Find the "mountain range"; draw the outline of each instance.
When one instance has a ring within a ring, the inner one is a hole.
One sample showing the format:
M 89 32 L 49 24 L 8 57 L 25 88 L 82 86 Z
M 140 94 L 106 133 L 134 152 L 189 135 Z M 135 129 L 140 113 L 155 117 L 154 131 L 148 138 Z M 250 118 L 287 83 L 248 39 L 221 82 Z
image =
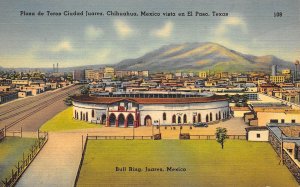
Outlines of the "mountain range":
M 116 69 L 137 70 L 166 71 L 189 70 L 208 70 L 233 72 L 252 71 L 270 71 L 272 65 L 278 65 L 278 69 L 289 68 L 293 68 L 293 63 L 278 58 L 272 55 L 262 56 L 257 56 L 241 53 L 227 48 L 219 44 L 208 42 L 203 43 L 194 43 L 174 44 L 166 45 L 158 49 L 148 53 L 141 57 L 134 59 L 130 59 L 124 60 L 114 66 Z
M 292 62 L 283 60 L 272 55 L 260 56 L 256 56 L 248 54 L 244 54 L 216 43 L 208 42 L 197 42 L 195 43 L 171 44 L 163 46 L 140 57 L 133 59 L 127 59 L 115 64 L 102 64 L 88 65 L 73 67 L 60 68 L 60 72 L 70 72 L 79 69 L 98 69 L 107 66 L 111 66 L 118 70 L 148 70 L 152 72 L 165 71 L 174 72 L 179 70 L 182 71 L 196 71 L 203 70 L 222 71 L 233 72 L 256 71 L 271 71 L 271 65 L 278 65 L 278 69 L 282 69 L 287 68 L 292 69 L 294 65 Z M 37 69 L 48 72 L 52 72 L 52 68 L 14 68 L 18 71 Z M 8 69 L 6 68 L 0 67 L 0 69 Z

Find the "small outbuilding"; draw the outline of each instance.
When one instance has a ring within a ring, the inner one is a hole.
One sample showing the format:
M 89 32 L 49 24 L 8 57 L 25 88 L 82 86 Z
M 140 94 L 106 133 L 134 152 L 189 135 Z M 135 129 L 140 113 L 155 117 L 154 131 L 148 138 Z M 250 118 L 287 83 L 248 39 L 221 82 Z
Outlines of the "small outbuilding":
M 269 139 L 269 131 L 267 127 L 265 126 L 253 126 L 245 128 L 246 130 L 246 136 L 248 141 L 268 141 Z

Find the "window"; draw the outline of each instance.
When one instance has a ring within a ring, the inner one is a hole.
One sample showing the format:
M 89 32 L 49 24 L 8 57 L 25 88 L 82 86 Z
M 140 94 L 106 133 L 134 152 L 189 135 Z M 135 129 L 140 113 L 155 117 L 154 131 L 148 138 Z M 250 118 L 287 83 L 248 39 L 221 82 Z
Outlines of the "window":
M 186 114 L 184 114 L 183 119 L 183 123 L 187 123 L 187 118 Z
M 259 138 L 260 138 L 260 134 L 256 134 L 256 137 Z
M 293 119 L 292 118 L 291 123 L 296 123 L 296 121 L 297 120 Z
M 270 119 L 270 123 L 278 123 L 278 120 L 276 119 Z
M 176 116 L 174 114 L 172 117 L 172 123 L 176 123 Z
M 212 118 L 212 113 L 210 113 L 210 121 L 214 120 Z
M 166 120 L 166 113 L 163 113 L 163 120 Z
M 132 103 L 130 103 L 132 102 L 128 103 L 128 109 L 131 109 L 132 107 Z
M 285 120 L 283 119 L 281 119 L 281 123 L 285 123 Z
M 197 122 L 196 121 L 196 116 L 193 116 L 193 123 Z
M 91 113 L 92 117 L 94 117 L 94 108 Z

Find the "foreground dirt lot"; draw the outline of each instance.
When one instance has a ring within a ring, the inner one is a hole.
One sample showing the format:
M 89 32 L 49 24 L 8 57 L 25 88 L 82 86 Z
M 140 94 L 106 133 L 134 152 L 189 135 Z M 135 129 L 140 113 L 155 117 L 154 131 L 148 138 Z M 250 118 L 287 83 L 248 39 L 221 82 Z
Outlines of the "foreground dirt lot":
M 126 128 L 106 127 L 103 126 L 102 128 L 93 128 L 76 130 L 64 131 L 70 133 L 82 133 L 91 135 L 108 136 L 133 136 L 133 132 L 135 136 L 152 136 L 152 130 L 154 134 L 159 133 L 159 130 L 155 127 L 148 127 L 142 126 L 134 129 L 132 128 Z M 243 122 L 242 118 L 233 118 L 227 121 L 217 123 L 219 124 L 210 125 L 206 128 L 207 127 L 199 127 L 190 129 L 190 126 L 183 126 L 181 133 L 189 133 L 192 135 L 214 135 L 217 127 L 225 127 L 228 131 L 228 135 L 245 135 L 245 128 L 248 126 Z M 180 126 L 161 126 L 160 131 L 163 139 L 178 139 L 180 131 Z

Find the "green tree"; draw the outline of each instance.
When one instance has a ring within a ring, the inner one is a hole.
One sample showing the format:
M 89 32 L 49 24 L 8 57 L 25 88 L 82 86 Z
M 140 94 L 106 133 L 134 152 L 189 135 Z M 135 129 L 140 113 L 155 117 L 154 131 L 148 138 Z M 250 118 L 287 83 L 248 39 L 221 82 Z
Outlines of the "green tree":
M 227 134 L 227 130 L 226 128 L 218 127 L 216 130 L 216 138 L 217 142 L 221 144 L 223 150 L 224 146 L 224 143 L 227 138 L 228 138 Z
M 72 96 L 68 96 L 64 101 L 65 105 L 70 106 L 72 106 Z
M 85 95 L 89 94 L 89 86 L 85 86 L 81 87 L 80 92 L 81 90 L 81 94 Z

